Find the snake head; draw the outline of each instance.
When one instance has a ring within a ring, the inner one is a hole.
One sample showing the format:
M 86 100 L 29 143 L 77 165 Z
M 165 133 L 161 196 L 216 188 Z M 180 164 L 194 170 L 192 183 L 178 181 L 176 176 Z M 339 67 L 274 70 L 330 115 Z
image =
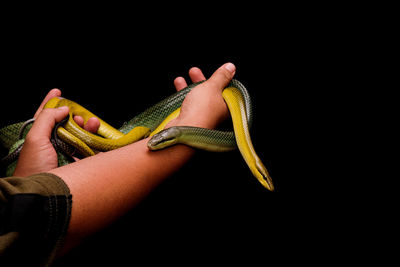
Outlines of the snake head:
M 156 134 L 148 141 L 147 145 L 150 150 L 159 150 L 173 145 L 177 143 L 178 139 L 181 134 L 181 132 L 178 127 L 172 127 L 167 129 L 166 129 Z
M 255 169 L 252 170 L 254 175 L 264 187 L 271 191 L 274 191 L 274 186 L 271 178 L 266 168 L 261 161 L 257 158 L 255 162 Z

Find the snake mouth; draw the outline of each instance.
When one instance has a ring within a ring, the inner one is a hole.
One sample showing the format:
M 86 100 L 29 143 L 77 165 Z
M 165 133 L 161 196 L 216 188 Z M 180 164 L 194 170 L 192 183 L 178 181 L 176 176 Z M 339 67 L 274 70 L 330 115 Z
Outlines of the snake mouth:
M 262 180 L 259 179 L 262 184 L 270 191 L 274 191 L 274 186 L 272 180 L 272 179 L 268 173 L 267 169 L 261 164 L 263 163 L 259 163 L 255 165 L 258 172 L 262 178 Z
M 164 138 L 161 136 L 154 135 L 148 142 L 147 145 L 150 149 L 155 150 L 163 148 L 167 146 L 168 146 L 168 144 L 172 143 L 174 139 L 173 137 L 168 138 Z
M 268 185 L 267 188 L 268 190 L 273 191 L 274 191 L 274 187 L 271 177 L 262 175 L 263 177 L 263 178 L 267 184 Z
M 159 145 L 163 140 L 162 141 L 162 137 L 161 137 L 157 134 L 155 135 L 149 140 L 147 144 L 148 148 L 152 150 L 156 150 Z
M 157 150 L 165 148 L 173 145 L 177 143 L 178 142 L 177 138 L 180 134 L 180 130 L 175 128 L 177 127 L 173 127 L 162 131 L 156 134 L 148 141 L 147 145 L 150 150 Z

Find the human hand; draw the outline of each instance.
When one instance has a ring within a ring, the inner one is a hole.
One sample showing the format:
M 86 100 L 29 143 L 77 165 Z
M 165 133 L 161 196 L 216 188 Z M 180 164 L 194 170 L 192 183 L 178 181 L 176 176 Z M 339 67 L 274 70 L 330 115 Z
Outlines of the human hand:
M 43 109 L 44 105 L 52 98 L 61 96 L 61 91 L 58 89 L 52 89 L 46 96 L 39 107 L 34 116 L 35 121 L 31 129 L 25 138 L 25 142 L 20 154 L 14 174 L 16 176 L 28 176 L 35 173 L 45 172 L 55 168 L 58 166 L 57 153 L 50 140 L 53 128 L 54 128 L 55 124 L 61 121 L 68 115 L 69 109 L 68 107 L 51 108 Z M 96 133 L 100 123 L 97 118 L 90 118 L 85 125 L 83 119 L 80 115 L 73 118 L 78 125 L 88 131 Z
M 174 126 L 192 126 L 208 128 L 215 128 L 220 122 L 228 117 L 229 113 L 226 105 L 222 97 L 222 91 L 228 84 L 235 74 L 235 65 L 228 63 L 218 68 L 208 80 L 194 88 L 186 97 L 181 107 L 181 111 L 179 116 L 168 124 L 167 127 Z M 31 129 L 27 135 L 24 145 L 21 151 L 14 175 L 17 176 L 27 176 L 36 173 L 48 171 L 58 167 L 57 154 L 50 141 L 52 131 L 55 125 L 67 116 L 69 110 L 66 106 L 55 109 L 43 109 L 44 105 L 52 98 L 61 96 L 61 91 L 57 89 L 53 89 L 46 96 L 35 114 L 34 118 L 36 119 Z M 85 125 L 82 118 L 76 115 L 74 119 L 77 124 L 86 130 L 95 133 L 101 123 L 95 118 L 89 119 Z M 192 82 L 198 82 L 206 79 L 200 69 L 193 68 L 188 72 Z M 186 81 L 181 77 L 177 77 L 174 82 L 176 89 L 179 90 L 187 86 Z
M 187 95 L 183 103 L 182 103 L 180 115 L 174 120 L 169 123 L 166 128 L 173 126 L 193 126 L 213 129 L 221 122 L 229 116 L 229 111 L 223 99 L 222 94 L 223 89 L 227 86 L 235 74 L 236 68 L 232 63 L 226 63 L 216 70 L 208 80 L 192 89 Z M 198 67 L 190 68 L 189 75 L 193 83 L 195 83 L 206 79 L 202 72 Z M 187 86 L 186 80 L 180 76 L 173 81 L 177 90 L 181 90 Z

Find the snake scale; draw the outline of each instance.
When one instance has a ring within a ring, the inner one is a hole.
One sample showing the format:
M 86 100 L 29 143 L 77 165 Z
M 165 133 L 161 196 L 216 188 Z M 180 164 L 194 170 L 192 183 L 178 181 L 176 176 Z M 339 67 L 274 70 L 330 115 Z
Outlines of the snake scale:
M 179 115 L 181 105 L 187 94 L 195 87 L 202 82 L 192 84 L 159 102 L 133 118 L 118 129 L 116 129 L 80 105 L 70 100 L 63 98 L 54 98 L 48 101 L 44 108 L 54 108 L 67 105 L 70 109 L 69 116 L 55 127 L 52 141 L 57 150 L 59 166 L 65 165 L 73 162 L 70 150 L 74 151 L 84 156 L 92 156 L 99 152 L 113 150 L 147 137 L 151 137 L 147 144 L 150 150 L 156 150 L 163 149 L 175 144 L 183 144 L 203 150 L 218 152 L 229 151 L 238 148 L 253 174 L 264 187 L 272 191 L 274 187 L 267 170 L 257 155 L 252 144 L 249 131 L 252 123 L 252 108 L 250 96 L 246 88 L 238 81 L 233 79 L 228 86 L 223 90 L 222 95 L 229 109 L 232 118 L 234 131 L 224 131 L 185 126 L 177 126 L 166 129 L 163 128 L 167 123 Z M 9 149 L 9 155 L 2 160 L 7 166 L 7 175 L 11 177 L 15 168 L 19 153 L 23 145 L 25 137 L 31 127 L 30 123 L 16 123 L 0 129 L 0 144 Z M 96 134 L 91 133 L 81 128 L 72 118 L 76 115 L 82 116 L 85 122 L 92 117 L 97 117 L 100 121 L 100 126 Z

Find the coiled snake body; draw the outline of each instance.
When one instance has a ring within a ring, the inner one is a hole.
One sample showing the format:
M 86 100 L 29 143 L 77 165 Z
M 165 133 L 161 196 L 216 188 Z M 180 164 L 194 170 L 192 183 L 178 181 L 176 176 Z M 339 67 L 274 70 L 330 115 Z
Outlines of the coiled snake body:
M 195 127 L 179 126 L 164 129 L 165 125 L 179 115 L 181 105 L 185 97 L 198 83 L 192 84 L 154 105 L 127 122 L 121 128 L 116 129 L 77 103 L 64 98 L 54 98 L 47 102 L 44 108 L 55 108 L 67 105 L 70 109 L 69 117 L 55 128 L 53 144 L 58 148 L 71 146 L 83 156 L 91 156 L 101 151 L 109 151 L 130 144 L 151 135 L 147 145 L 150 150 L 162 149 L 178 143 L 205 150 L 217 152 L 227 151 L 238 148 L 251 171 L 263 186 L 272 191 L 274 187 L 268 172 L 256 153 L 252 144 L 249 131 L 252 123 L 252 109 L 250 97 L 245 87 L 238 80 L 232 80 L 228 87 L 223 90 L 222 95 L 229 109 L 232 118 L 234 131 L 221 131 Z M 3 161 L 9 164 L 7 175 L 12 175 L 19 153 L 24 141 L 24 137 L 31 127 L 18 123 L 0 129 L 0 143 L 10 150 L 9 154 Z M 85 122 L 92 117 L 97 117 L 100 121 L 100 126 L 96 135 L 81 128 L 72 117 L 76 115 L 82 116 Z M 71 163 L 72 159 L 64 154 L 69 149 L 58 149 L 59 166 Z

